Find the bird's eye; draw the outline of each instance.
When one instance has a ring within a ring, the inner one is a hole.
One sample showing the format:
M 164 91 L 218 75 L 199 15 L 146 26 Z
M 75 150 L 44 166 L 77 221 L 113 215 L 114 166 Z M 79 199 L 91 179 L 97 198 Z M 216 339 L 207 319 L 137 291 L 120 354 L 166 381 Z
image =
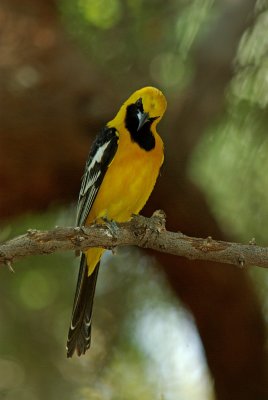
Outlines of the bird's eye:
M 140 110 L 141 112 L 145 111 L 143 109 L 142 98 L 140 98 L 135 102 L 137 103 L 135 103 L 139 111 Z

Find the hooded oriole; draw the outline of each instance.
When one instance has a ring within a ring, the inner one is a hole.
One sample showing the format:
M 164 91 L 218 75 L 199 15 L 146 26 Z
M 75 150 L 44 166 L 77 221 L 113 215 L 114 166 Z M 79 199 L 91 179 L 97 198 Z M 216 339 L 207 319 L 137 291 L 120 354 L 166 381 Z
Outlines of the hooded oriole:
M 153 87 L 145 87 L 133 93 L 120 109 L 114 119 L 107 123 L 95 140 L 91 148 L 83 177 L 79 196 L 77 212 L 77 226 L 87 225 L 94 222 L 103 223 L 104 220 L 119 222 L 124 222 L 131 219 L 132 214 L 138 214 L 147 201 L 153 189 L 164 159 L 163 148 L 163 143 L 156 130 L 156 126 L 162 117 L 166 109 L 166 100 L 161 91 Z M 76 350 L 78 355 L 84 354 L 90 346 L 91 334 L 91 323 L 93 300 L 100 261 L 101 256 L 105 250 L 100 248 L 91 248 L 82 253 L 79 273 L 67 343 L 67 357 L 71 357 Z

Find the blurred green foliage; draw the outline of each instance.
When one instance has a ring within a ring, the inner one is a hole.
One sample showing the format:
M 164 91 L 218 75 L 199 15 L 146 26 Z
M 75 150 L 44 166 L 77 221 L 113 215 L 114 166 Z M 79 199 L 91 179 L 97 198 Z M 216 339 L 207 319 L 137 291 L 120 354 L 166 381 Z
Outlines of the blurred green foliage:
M 257 19 L 253 28 L 247 30 L 241 40 L 236 59 L 236 72 L 227 90 L 227 113 L 218 122 L 209 128 L 192 158 L 190 169 L 193 178 L 203 189 L 209 198 L 211 206 L 224 229 L 228 231 L 229 235 L 236 235 L 236 239 L 250 240 L 253 235 L 260 244 L 265 244 L 268 233 L 267 226 L 261 222 L 267 220 L 268 214 L 267 199 L 268 177 L 266 172 L 268 165 L 267 156 L 268 146 L 267 125 L 268 121 L 266 108 L 268 103 L 267 44 L 267 36 L 262 34 L 268 29 L 268 11 L 263 11 Z
M 148 79 L 167 90 L 175 92 L 187 86 L 192 76 L 193 66 L 189 55 L 189 51 L 194 43 L 195 39 L 214 12 L 212 8 L 214 0 L 173 1 L 163 2 L 159 0 L 103 0 L 99 1 L 83 0 L 60 0 L 59 7 L 64 23 L 72 36 L 84 50 L 88 57 L 102 69 L 104 74 L 110 76 L 121 89 L 125 84 L 129 84 L 129 75 L 135 84 L 135 90 L 139 85 L 148 84 Z
M 268 167 L 268 123 L 267 106 L 268 102 L 267 45 L 267 37 L 264 33 L 268 28 L 268 14 L 266 2 L 260 1 L 256 5 L 256 19 L 254 25 L 245 32 L 241 39 L 236 58 L 236 72 L 226 91 L 227 112 L 218 122 L 211 125 L 202 139 L 192 157 L 189 172 L 192 178 L 202 189 L 206 195 L 215 216 L 223 230 L 236 240 L 248 243 L 253 237 L 259 245 L 267 246 L 268 230 L 268 177 L 267 173 Z M 268 305 L 267 297 L 268 283 L 267 270 L 253 269 L 250 272 L 260 296 L 263 307 L 264 315 L 267 315 Z

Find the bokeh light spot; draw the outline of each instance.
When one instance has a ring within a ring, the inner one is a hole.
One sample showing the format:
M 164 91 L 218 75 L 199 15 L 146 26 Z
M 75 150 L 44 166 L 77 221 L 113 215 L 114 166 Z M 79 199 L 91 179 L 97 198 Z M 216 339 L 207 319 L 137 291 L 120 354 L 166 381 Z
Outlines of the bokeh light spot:
M 39 271 L 29 271 L 25 273 L 21 280 L 20 290 L 19 292 L 21 299 L 26 306 L 30 308 L 38 310 L 44 308 L 53 302 L 55 295 L 55 286 L 47 276 L 43 274 Z
M 184 87 L 189 81 L 189 76 L 190 68 L 186 69 L 184 63 L 178 55 L 171 53 L 161 53 L 154 58 L 151 63 L 150 68 L 151 75 L 154 80 L 159 84 L 165 87 Z
M 96 27 L 104 29 L 108 29 L 115 25 L 120 19 L 121 15 L 121 3 L 117 0 L 110 1 L 108 0 L 101 0 L 97 1 L 85 0 L 80 0 L 78 4 L 79 4 L 80 9 L 84 16 L 86 20 Z

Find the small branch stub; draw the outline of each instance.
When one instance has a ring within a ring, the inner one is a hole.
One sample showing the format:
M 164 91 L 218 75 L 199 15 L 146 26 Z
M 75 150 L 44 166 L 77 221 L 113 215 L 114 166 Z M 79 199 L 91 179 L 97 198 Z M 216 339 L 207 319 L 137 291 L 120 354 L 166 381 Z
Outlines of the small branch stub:
M 12 264 L 10 260 L 8 260 L 7 259 L 6 264 L 10 272 L 15 273 L 15 271 L 12 266 Z
M 246 265 L 245 259 L 243 255 L 241 254 L 238 259 L 238 264 L 239 268 L 244 269 Z

